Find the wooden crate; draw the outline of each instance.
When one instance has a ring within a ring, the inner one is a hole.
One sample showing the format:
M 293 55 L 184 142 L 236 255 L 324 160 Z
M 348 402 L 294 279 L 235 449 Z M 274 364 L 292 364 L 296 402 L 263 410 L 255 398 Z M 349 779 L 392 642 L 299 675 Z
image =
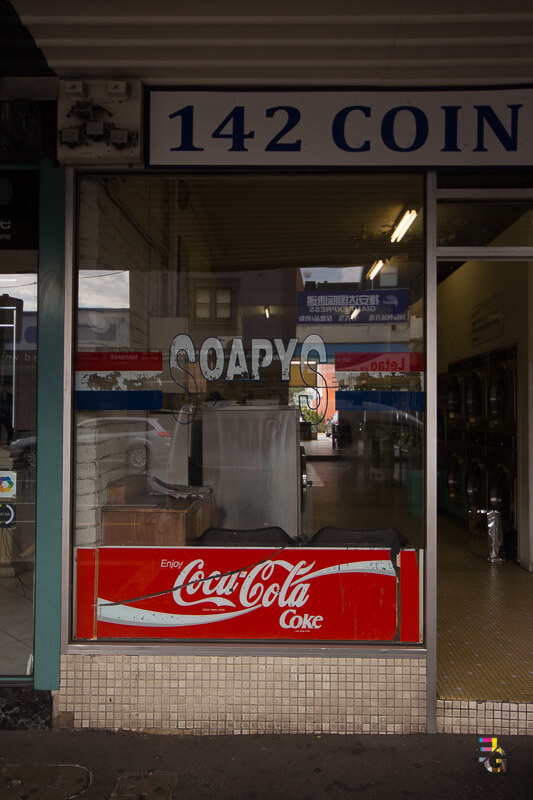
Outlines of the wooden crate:
M 108 483 L 107 491 L 107 501 L 109 505 L 120 505 L 132 503 L 141 495 L 146 493 L 146 475 L 129 475 Z
M 122 506 L 103 506 L 102 511 L 102 536 L 104 545 L 116 545 L 179 546 L 193 541 L 211 525 L 211 517 L 212 497 L 185 500 L 166 501 L 164 505 Z

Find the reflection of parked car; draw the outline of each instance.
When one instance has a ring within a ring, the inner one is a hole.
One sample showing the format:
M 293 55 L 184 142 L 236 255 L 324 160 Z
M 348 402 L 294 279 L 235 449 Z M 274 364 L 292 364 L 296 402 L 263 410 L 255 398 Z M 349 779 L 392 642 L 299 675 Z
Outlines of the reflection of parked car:
M 125 417 L 104 416 L 80 421 L 76 426 L 75 441 L 78 446 L 115 441 L 120 444 L 115 453 L 106 451 L 106 457 L 112 459 L 116 457 L 123 461 L 125 455 L 130 467 L 136 470 L 143 470 L 149 464 L 167 464 L 171 438 L 171 434 L 163 428 L 156 419 L 141 417 Z M 29 436 L 13 441 L 10 447 L 10 454 L 13 459 L 22 459 L 30 466 L 34 467 L 36 463 L 36 436 Z
M 120 460 L 125 451 L 130 467 L 137 470 L 144 470 L 148 464 L 167 464 L 171 439 L 171 434 L 163 428 L 156 419 L 143 417 L 116 417 L 110 416 L 86 419 L 78 423 L 76 438 L 77 445 L 116 441 L 121 443 L 116 455 Z M 106 456 L 112 460 L 115 456 L 114 452 L 106 452 Z
M 30 467 L 34 468 L 36 465 L 36 436 L 26 436 L 12 441 L 9 446 L 10 457 L 15 461 L 21 460 L 27 463 Z

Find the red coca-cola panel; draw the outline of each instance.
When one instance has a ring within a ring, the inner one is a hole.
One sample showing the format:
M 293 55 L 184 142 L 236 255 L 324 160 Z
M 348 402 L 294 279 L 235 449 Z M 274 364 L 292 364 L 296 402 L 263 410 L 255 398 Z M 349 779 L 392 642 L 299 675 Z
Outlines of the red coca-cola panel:
M 378 641 L 419 641 L 418 565 L 415 550 L 402 550 L 399 567 L 387 548 L 289 548 L 273 552 L 268 548 L 103 547 L 77 549 L 76 623 L 75 636 L 79 639 L 192 639 Z M 406 590 L 406 610 L 402 606 L 402 587 Z
M 335 356 L 335 372 L 398 372 L 403 373 L 424 371 L 424 353 L 399 352 L 337 352 Z

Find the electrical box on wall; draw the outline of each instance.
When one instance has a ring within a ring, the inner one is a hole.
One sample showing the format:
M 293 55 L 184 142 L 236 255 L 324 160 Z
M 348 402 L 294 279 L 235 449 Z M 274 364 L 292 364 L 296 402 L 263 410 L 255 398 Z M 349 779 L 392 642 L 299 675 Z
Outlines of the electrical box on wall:
M 124 80 L 86 80 L 60 80 L 58 103 L 57 159 L 64 164 L 95 164 L 140 163 L 142 159 L 141 140 L 142 114 L 142 93 L 140 81 Z

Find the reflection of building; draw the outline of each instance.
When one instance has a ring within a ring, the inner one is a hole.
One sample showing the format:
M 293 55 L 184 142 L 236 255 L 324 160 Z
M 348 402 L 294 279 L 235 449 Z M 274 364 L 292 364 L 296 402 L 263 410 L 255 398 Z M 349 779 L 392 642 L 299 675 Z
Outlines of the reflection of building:
M 36 411 L 35 394 L 27 391 L 27 386 L 34 380 L 37 363 L 37 312 L 25 311 L 18 312 L 18 330 L 13 337 L 14 330 L 7 322 L 7 328 L 3 327 L 2 349 L 0 355 L 0 367 L 1 383 L 7 381 L 13 394 L 13 405 L 12 424 L 16 435 L 30 431 L 34 428 Z
M 85 308 L 80 311 L 77 334 L 81 349 L 98 349 L 106 347 L 119 349 L 130 346 L 130 314 L 129 309 L 95 308 Z

